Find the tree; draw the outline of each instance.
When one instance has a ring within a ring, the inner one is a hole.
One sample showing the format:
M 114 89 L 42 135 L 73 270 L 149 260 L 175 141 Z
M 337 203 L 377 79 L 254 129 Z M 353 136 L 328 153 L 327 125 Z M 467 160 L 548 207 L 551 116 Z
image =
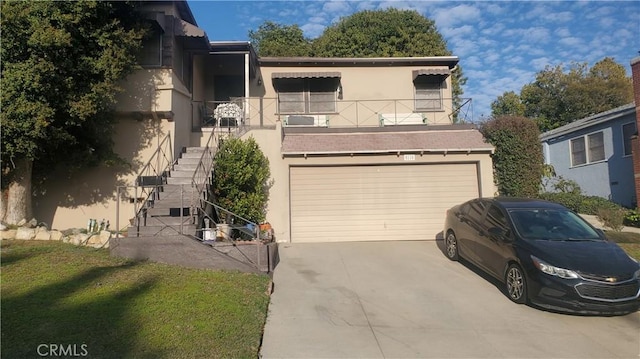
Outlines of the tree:
M 145 32 L 142 19 L 136 11 L 135 4 L 127 2 L 79 1 L 70 2 L 55 1 L 5 1 L 1 3 L 2 21 L 2 41 L 0 45 L 2 93 L 2 112 L 0 116 L 2 127 L 1 163 L 2 167 L 2 220 L 12 225 L 31 216 L 32 184 L 45 179 L 47 171 L 57 168 L 71 170 L 99 164 L 113 164 L 119 160 L 112 150 L 112 133 L 114 120 L 112 110 L 116 94 L 120 89 L 117 83 L 133 70 L 136 64 L 135 57 Z
M 389 8 L 389 9 L 372 11 L 366 10 L 341 19 L 336 23 L 330 26 L 316 39 L 303 41 L 303 37 L 298 25 L 286 26 L 279 25 L 266 21 L 256 32 L 250 31 L 249 35 L 260 56 L 303 56 L 326 57 L 409 57 L 450 56 L 451 54 L 443 37 L 436 29 L 435 22 L 414 11 Z M 458 108 L 461 104 L 462 87 L 466 82 L 462 69 L 459 65 L 452 75 L 452 91 L 454 108 Z
M 524 115 L 537 121 L 541 131 L 546 131 L 585 117 L 633 102 L 633 91 L 631 78 L 626 76 L 624 67 L 616 62 L 611 58 L 605 58 L 589 69 L 586 63 L 574 63 L 570 65 L 567 72 L 563 71 L 563 66 L 548 67 L 537 73 L 535 81 L 522 87 L 520 94 L 520 98 L 524 107 Z
M 496 149 L 492 156 L 493 160 L 494 174 L 500 195 L 519 197 L 534 197 L 538 194 L 542 180 L 543 168 L 543 160 L 542 149 L 539 139 L 540 133 L 535 122 L 527 118 L 516 116 L 502 116 L 491 119 L 480 126 L 480 130 L 485 137 Z
M 505 115 L 516 116 L 524 116 L 525 108 L 521 100 L 519 95 L 512 91 L 509 91 L 500 96 L 494 101 L 491 104 L 492 113 L 492 117 L 496 117 Z
M 265 220 L 268 197 L 270 172 L 268 159 L 260 149 L 256 141 L 252 137 L 246 140 L 235 138 L 226 139 L 216 154 L 214 160 L 216 164 L 214 172 L 214 196 L 216 201 L 221 207 L 258 224 Z
M 304 37 L 302 30 L 295 24 L 290 26 L 277 24 L 270 21 L 266 21 L 255 31 L 249 30 L 249 38 L 259 56 L 267 57 L 302 56 L 310 56 L 311 52 L 311 41 Z

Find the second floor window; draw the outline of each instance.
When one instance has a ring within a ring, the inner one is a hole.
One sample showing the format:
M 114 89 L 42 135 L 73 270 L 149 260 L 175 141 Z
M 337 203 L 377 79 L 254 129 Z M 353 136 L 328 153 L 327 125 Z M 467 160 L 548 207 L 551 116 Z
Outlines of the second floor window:
M 162 64 L 162 40 L 163 34 L 162 29 L 158 26 L 151 26 L 151 30 L 143 40 L 141 48 L 138 54 L 138 62 L 141 66 L 150 67 L 160 67 Z
M 435 111 L 443 109 L 442 96 L 442 92 L 441 88 L 442 82 L 439 77 L 429 76 L 419 76 L 414 80 L 415 94 L 415 111 Z
M 278 95 L 278 112 L 282 114 L 305 114 L 336 113 L 336 108 L 337 91 L 339 84 L 339 78 L 284 78 L 277 80 L 276 87 Z

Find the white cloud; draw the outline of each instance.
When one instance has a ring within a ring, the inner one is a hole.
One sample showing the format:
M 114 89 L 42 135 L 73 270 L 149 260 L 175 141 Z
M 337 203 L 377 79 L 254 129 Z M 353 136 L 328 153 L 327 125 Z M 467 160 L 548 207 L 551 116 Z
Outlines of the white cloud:
M 304 33 L 305 37 L 311 38 L 315 38 L 322 34 L 325 28 L 325 25 L 321 24 L 313 23 L 308 23 L 301 26 L 300 27 Z
M 576 48 L 581 47 L 585 44 L 584 43 L 582 39 L 575 37 L 567 37 L 559 39 L 559 44 Z M 576 49 L 579 50 L 581 49 Z
M 469 21 L 477 20 L 480 16 L 480 11 L 477 7 L 465 4 L 461 4 L 450 8 L 439 9 L 434 12 L 434 19 L 439 29 L 440 28 L 444 28 L 451 27 L 456 24 L 463 23 Z
M 349 13 L 352 9 L 351 10 L 351 6 L 348 2 L 344 1 L 327 1 L 329 2 L 325 2 L 322 6 L 322 11 L 327 12 L 333 14 L 345 14 Z
M 459 27 L 453 28 L 445 28 L 440 31 L 441 34 L 446 37 L 452 37 L 469 35 L 474 33 L 475 29 L 470 25 L 464 25 Z
M 535 58 L 530 60 L 530 65 L 534 68 L 536 72 L 542 70 L 547 66 L 553 66 L 554 61 L 547 57 L 538 57 L 540 58 Z
M 555 34 L 556 36 L 561 37 L 567 37 L 571 36 L 571 32 L 568 28 L 564 27 L 566 28 L 560 28 L 556 29 Z

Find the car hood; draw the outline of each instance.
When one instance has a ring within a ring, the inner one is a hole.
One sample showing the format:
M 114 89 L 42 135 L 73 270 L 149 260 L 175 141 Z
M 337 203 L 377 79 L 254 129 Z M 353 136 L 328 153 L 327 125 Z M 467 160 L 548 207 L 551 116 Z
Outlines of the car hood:
M 616 275 L 628 274 L 633 273 L 640 268 L 637 262 L 633 261 L 616 243 L 605 241 L 561 241 L 539 240 L 527 241 L 530 246 L 531 254 L 553 266 L 589 274 Z

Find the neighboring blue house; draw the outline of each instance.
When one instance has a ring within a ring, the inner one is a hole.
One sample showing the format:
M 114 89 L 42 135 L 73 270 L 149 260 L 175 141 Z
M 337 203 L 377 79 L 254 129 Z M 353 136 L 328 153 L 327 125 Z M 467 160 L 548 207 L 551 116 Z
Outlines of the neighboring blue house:
M 637 204 L 637 199 L 635 194 L 631 136 L 637 133 L 636 124 L 635 104 L 631 103 L 611 110 L 578 120 L 553 130 L 541 134 L 540 139 L 542 143 L 545 163 L 553 166 L 557 176 L 577 182 L 580 186 L 584 194 L 603 197 L 629 208 L 635 208 Z

